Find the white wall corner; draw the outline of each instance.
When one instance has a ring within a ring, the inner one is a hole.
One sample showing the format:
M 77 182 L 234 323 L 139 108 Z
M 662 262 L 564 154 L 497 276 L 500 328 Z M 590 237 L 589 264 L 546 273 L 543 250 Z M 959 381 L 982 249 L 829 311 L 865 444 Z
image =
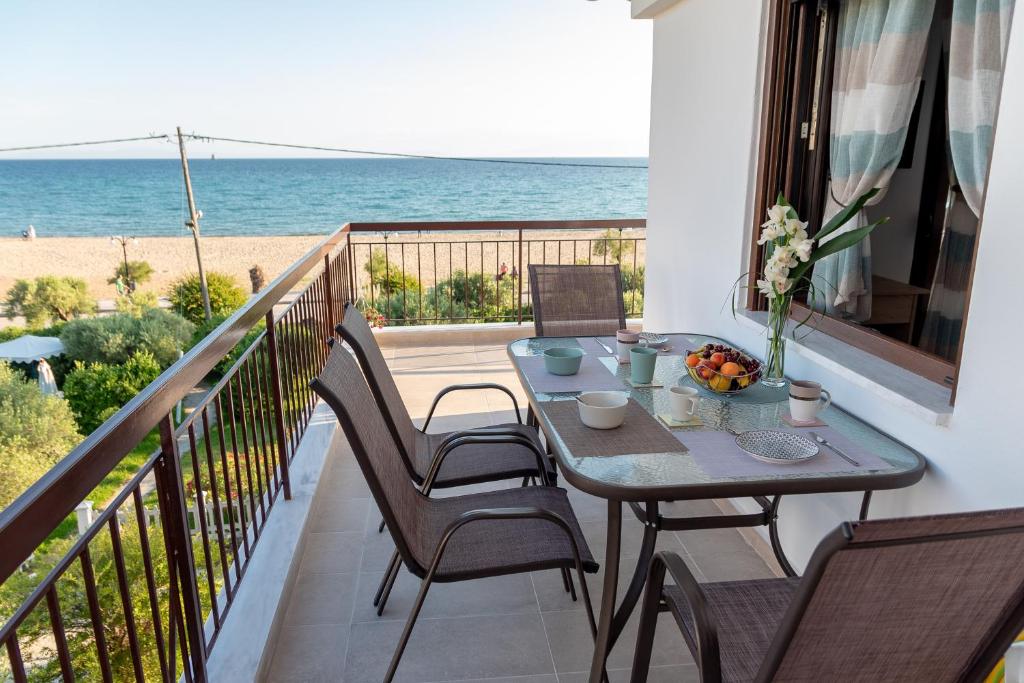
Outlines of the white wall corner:
M 631 16 L 635 19 L 652 19 L 665 10 L 681 1 L 682 0 L 631 0 Z

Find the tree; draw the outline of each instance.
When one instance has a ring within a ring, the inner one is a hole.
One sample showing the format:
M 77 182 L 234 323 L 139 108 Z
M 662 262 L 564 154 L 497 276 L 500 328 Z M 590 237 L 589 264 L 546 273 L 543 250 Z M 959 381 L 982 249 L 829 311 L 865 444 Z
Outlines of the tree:
M 146 308 L 138 314 L 124 313 L 108 316 L 70 321 L 64 328 L 60 336 L 67 356 L 84 363 L 123 364 L 138 352 L 146 352 L 152 355 L 161 369 L 168 367 L 178 359 L 180 352 L 188 348 L 195 328 L 189 321 L 172 312 L 154 308 Z
M 19 279 L 8 291 L 5 303 L 5 315 L 11 318 L 23 315 L 30 326 L 44 325 L 53 320 L 67 321 L 95 310 L 95 301 L 89 296 L 86 282 L 80 278 L 49 276 L 42 276 L 32 280 Z
M 626 239 L 622 237 L 621 230 L 615 231 L 608 229 L 603 232 L 601 236 L 593 245 L 593 251 L 595 255 L 607 258 L 617 263 L 621 263 L 623 256 L 630 254 L 635 248 L 635 239 Z
M 71 409 L 66 401 L 56 396 L 43 394 L 35 382 L 26 381 L 22 375 L 5 363 L 0 363 L 0 454 L 0 509 L 4 508 L 62 458 L 81 440 Z
M 151 279 L 152 275 L 154 271 L 151 265 L 145 261 L 129 261 L 126 272 L 125 264 L 122 260 L 118 266 L 113 277 L 107 280 L 108 284 L 115 284 L 119 276 L 126 284 L 133 280 L 138 284 L 142 284 Z
M 248 299 L 246 292 L 231 275 L 210 270 L 206 275 L 212 313 L 215 316 L 228 316 L 243 305 Z M 196 325 L 202 325 L 205 321 L 204 304 L 198 274 L 189 274 L 172 283 L 169 292 L 169 297 L 175 311 Z
M 160 375 L 161 369 L 154 357 L 148 351 L 139 351 L 122 364 L 115 365 L 100 363 L 85 364 L 79 361 L 64 382 L 64 394 L 70 405 L 82 433 L 90 433 Z

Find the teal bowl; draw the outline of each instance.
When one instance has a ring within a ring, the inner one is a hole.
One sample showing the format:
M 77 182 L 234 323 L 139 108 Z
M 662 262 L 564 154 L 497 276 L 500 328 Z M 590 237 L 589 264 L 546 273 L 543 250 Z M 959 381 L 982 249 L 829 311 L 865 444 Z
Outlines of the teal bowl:
M 545 368 L 551 374 L 567 376 L 577 374 L 580 368 L 584 352 L 581 348 L 571 347 L 555 347 L 544 351 Z

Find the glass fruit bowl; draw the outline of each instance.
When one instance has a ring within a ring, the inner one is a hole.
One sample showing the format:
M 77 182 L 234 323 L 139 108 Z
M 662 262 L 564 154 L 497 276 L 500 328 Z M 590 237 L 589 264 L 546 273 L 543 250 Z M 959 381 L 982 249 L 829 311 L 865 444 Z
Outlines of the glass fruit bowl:
M 761 376 L 762 368 L 761 362 L 745 353 L 726 345 L 709 343 L 693 351 L 688 352 L 684 359 L 690 377 L 699 385 L 713 392 L 721 394 L 736 394 L 757 383 Z

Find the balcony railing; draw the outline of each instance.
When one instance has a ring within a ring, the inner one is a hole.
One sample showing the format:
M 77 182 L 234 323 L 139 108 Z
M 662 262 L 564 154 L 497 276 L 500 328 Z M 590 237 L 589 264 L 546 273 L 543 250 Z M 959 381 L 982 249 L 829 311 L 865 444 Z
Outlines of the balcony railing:
M 346 301 L 361 300 L 364 308 L 387 307 L 391 324 L 529 319 L 527 269 L 528 263 L 625 261 L 635 274 L 642 272 L 642 220 L 619 221 L 351 224 L 339 229 L 288 269 L 102 425 L 0 515 L 0 680 L 118 680 L 207 681 L 206 665 L 274 507 L 290 497 L 289 468 L 317 403 L 307 384 L 323 367 L 329 337 Z M 162 444 L 78 537 L 55 546 L 51 536 L 84 499 L 155 428 Z M 265 325 L 233 365 L 180 424 L 173 423 L 172 410 L 247 334 Z M 432 241 L 422 233 L 466 233 L 464 240 Z M 449 254 L 423 267 L 427 250 Z M 517 271 L 502 274 L 503 248 Z M 410 296 L 412 272 L 419 283 L 414 307 Z M 372 259 L 382 249 L 383 278 Z M 437 294 L 433 309 L 421 297 L 429 291 Z M 544 231 L 566 231 L 563 236 L 530 237 Z M 448 308 L 438 308 L 441 290 L 448 294 Z M 491 273 L 489 244 L 493 246 L 497 269 Z M 391 242 L 391 233 L 420 235 Z M 449 291 L 464 282 L 463 292 Z M 298 296 L 284 303 L 298 286 Z
M 646 221 L 640 218 L 620 220 L 432 223 L 353 223 L 350 260 L 354 265 L 352 287 L 364 311 L 377 311 L 390 325 L 487 322 L 523 322 L 532 320 L 528 266 L 532 264 L 621 264 L 627 317 L 642 317 Z M 448 233 L 440 239 L 436 233 Z

